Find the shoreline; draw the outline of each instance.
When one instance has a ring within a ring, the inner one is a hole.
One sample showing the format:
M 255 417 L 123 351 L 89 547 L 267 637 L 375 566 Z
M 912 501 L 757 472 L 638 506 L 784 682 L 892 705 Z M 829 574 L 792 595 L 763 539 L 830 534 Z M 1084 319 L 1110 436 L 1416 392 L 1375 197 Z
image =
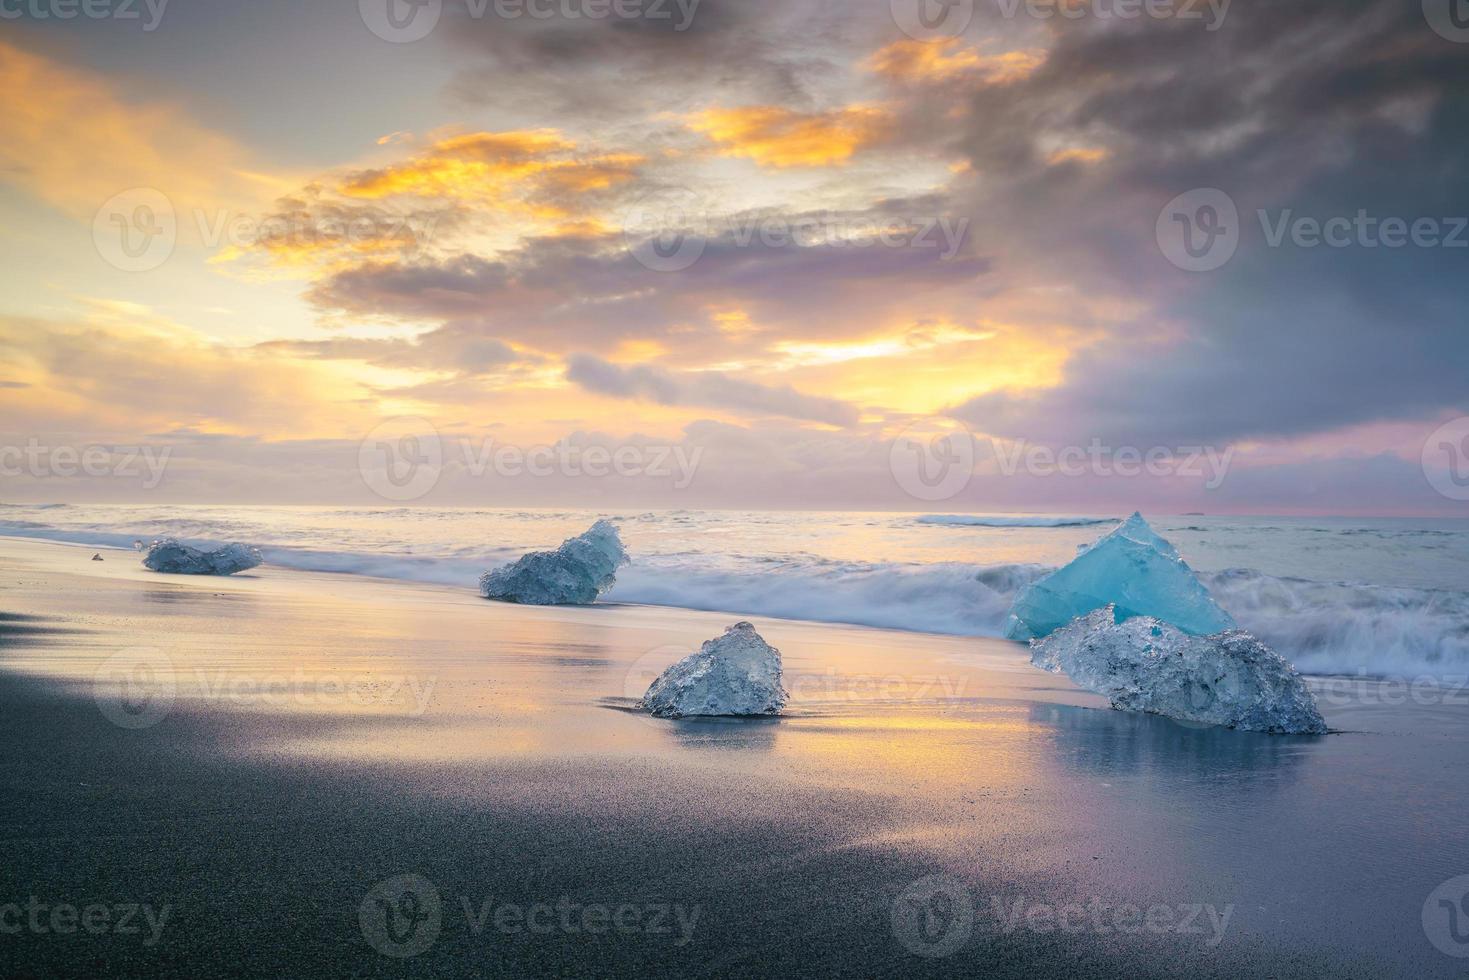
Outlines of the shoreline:
M 160 936 L 22 934 L 0 940 L 2 971 L 142 975 L 401 973 L 405 962 L 361 918 L 374 889 L 409 875 L 428 882 L 441 903 L 437 938 L 406 960 L 411 971 L 437 974 L 839 972 L 873 975 L 1167 976 L 1453 975 L 1459 963 L 1434 949 L 1419 920 L 1430 891 L 1460 872 L 1457 817 L 1469 803 L 1461 746 L 1469 708 L 1322 704 L 1336 735 L 1297 739 L 1197 728 L 1117 710 L 1030 665 L 1010 642 L 746 617 L 784 654 L 793 695 L 788 715 L 767 721 L 659 721 L 629 710 L 645 678 L 731 623 L 726 615 L 652 606 L 530 607 L 492 603 L 462 589 L 272 568 L 222 579 L 167 576 L 49 543 L 0 541 L 0 736 L 22 749 L 0 759 L 0 833 L 11 858 L 0 869 L 0 901 L 169 907 Z M 529 930 L 524 917 L 564 901 L 579 908 L 642 909 L 637 931 Z M 903 912 L 936 885 L 970 911 L 938 945 Z M 1056 928 L 1056 910 L 1157 908 L 1169 927 L 1128 933 L 1087 911 L 1070 931 Z M 521 910 L 518 932 L 494 924 L 506 906 Z M 674 905 L 698 916 L 683 944 Z M 128 650 L 127 666 L 165 669 L 117 674 L 107 664 Z M 645 929 L 660 906 L 671 932 Z
M 999 637 L 1018 591 L 1046 570 L 1062 566 L 1102 532 L 1087 527 L 943 528 L 873 515 L 829 514 L 811 526 L 792 513 L 722 516 L 697 512 L 644 513 L 624 516 L 620 527 L 633 558 L 603 602 L 731 612 L 744 616 L 846 624 L 952 636 Z M 1469 680 L 1469 590 L 1469 536 L 1446 523 L 1309 521 L 1302 525 L 1186 518 L 1161 524 L 1162 533 L 1187 556 L 1199 579 L 1235 620 L 1307 674 L 1342 677 Z M 473 590 L 482 573 L 585 531 L 592 512 L 483 511 L 463 517 L 431 509 L 384 512 L 349 509 L 323 514 L 306 509 L 144 508 L 82 507 L 57 515 L 16 509 L 15 540 L 71 539 L 125 554 L 136 539 L 175 536 L 188 543 L 243 541 L 259 546 L 271 567 L 431 583 Z

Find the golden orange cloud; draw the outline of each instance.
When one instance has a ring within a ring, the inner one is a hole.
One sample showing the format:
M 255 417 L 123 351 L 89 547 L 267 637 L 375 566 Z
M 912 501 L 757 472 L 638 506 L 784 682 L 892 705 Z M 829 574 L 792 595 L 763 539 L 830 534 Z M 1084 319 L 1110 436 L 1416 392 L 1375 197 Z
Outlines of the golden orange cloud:
M 405 196 L 455 200 L 508 210 L 525 209 L 561 216 L 577 211 L 573 198 L 632 180 L 645 158 L 631 153 L 577 154 L 577 145 L 554 129 L 467 133 L 441 139 L 407 161 L 345 175 L 337 185 L 341 193 L 351 197 L 376 199 Z
M 823 112 L 803 113 L 780 106 L 750 106 L 735 108 L 712 108 L 696 114 L 687 120 L 689 128 L 706 136 L 715 143 L 721 155 L 753 159 L 759 165 L 773 167 L 819 167 L 845 164 L 859 150 L 881 141 L 889 131 L 890 117 L 884 110 L 872 106 L 854 105 Z
M 1071 147 L 1056 150 L 1048 155 L 1047 161 L 1051 166 L 1070 163 L 1093 164 L 1105 160 L 1110 152 L 1105 148 L 1097 147 Z
M 359 428 L 375 411 L 360 400 L 367 391 L 344 366 L 283 357 L 255 348 L 237 348 L 220 344 L 131 302 L 92 300 L 83 316 L 68 320 L 0 316 L 0 359 L 8 365 L 8 379 L 28 386 L 4 392 L 7 415 L 11 420 L 31 418 L 96 431 L 100 419 L 117 432 L 167 431 L 178 427 L 207 432 L 283 437 L 323 437 Z
M 542 171 L 552 156 L 569 152 L 575 147 L 554 130 L 482 132 L 459 135 L 440 140 L 408 161 L 346 175 L 340 182 L 340 190 L 349 196 L 371 198 L 405 195 L 464 198 L 495 195 L 507 185 Z
M 368 260 L 420 256 L 433 251 L 505 248 L 526 236 L 584 237 L 610 234 L 611 229 L 597 212 L 603 193 L 635 179 L 645 158 L 626 152 L 580 153 L 576 144 L 552 129 L 457 134 L 440 138 L 404 159 L 373 168 L 344 170 L 323 177 L 277 204 L 260 222 L 261 235 L 244 246 L 224 250 L 213 262 L 264 260 L 232 268 L 232 274 L 251 278 L 330 273 Z
M 919 84 L 948 81 L 960 76 L 971 76 L 988 84 L 1006 84 L 1025 79 L 1044 63 L 1047 54 L 1041 49 L 1017 49 L 993 55 L 985 55 L 970 47 L 964 47 L 957 37 L 938 42 L 907 40 L 895 42 L 880 49 L 867 59 L 865 66 L 868 70 L 896 81 Z
M 297 184 L 298 180 L 261 173 L 249 152 L 234 141 L 197 123 L 179 108 L 166 105 L 133 105 L 120 99 L 116 84 L 97 74 L 67 66 L 0 41 L 0 89 L 11 94 L 0 117 L 0 179 L 19 186 L 70 215 L 90 220 L 100 206 L 121 191 L 151 186 L 165 194 L 178 209 L 252 207 Z

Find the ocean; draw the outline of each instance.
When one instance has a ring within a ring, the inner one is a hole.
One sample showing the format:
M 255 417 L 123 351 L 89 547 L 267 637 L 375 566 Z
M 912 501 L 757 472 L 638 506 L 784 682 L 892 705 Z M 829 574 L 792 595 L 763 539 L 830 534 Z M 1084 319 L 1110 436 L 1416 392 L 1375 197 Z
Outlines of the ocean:
M 531 550 L 551 548 L 605 516 L 618 524 L 632 559 L 606 600 L 957 635 L 999 636 L 1016 589 L 1065 562 L 1127 515 L 968 515 L 824 512 L 665 511 L 654 513 L 516 509 L 42 505 L 0 504 L 0 534 L 121 549 L 168 535 L 192 543 L 244 542 L 260 547 L 269 563 L 298 569 L 411 580 L 474 589 L 481 573 Z M 1464 680 L 1469 669 L 1469 519 L 1145 516 L 1180 551 L 1223 607 L 1307 674 Z

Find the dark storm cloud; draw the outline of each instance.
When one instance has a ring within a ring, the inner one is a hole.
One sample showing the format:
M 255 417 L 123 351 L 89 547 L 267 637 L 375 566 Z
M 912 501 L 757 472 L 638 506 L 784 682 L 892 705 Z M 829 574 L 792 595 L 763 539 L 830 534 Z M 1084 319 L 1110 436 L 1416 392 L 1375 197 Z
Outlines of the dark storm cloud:
M 1326 431 L 1370 419 L 1419 418 L 1445 407 L 1469 405 L 1469 340 L 1464 311 L 1469 292 L 1469 248 L 1421 247 L 1270 247 L 1258 210 L 1274 225 L 1288 208 L 1294 217 L 1455 218 L 1469 214 L 1469 45 L 1450 43 L 1429 30 L 1418 3 L 1265 2 L 1235 0 L 1221 29 L 1208 34 L 1197 24 L 1162 21 L 1061 24 L 1046 66 L 1022 83 L 979 90 L 964 145 L 987 190 L 973 199 L 976 212 L 1021 228 L 1007 261 L 1067 278 L 1085 288 L 1146 302 L 1153 311 L 1132 336 L 1123 331 L 1072 358 L 1062 387 L 1039 395 L 990 394 L 960 405 L 956 413 L 986 432 L 1068 441 L 1096 437 L 1169 444 Z M 1232 261 L 1217 271 L 1189 273 L 1168 264 L 1154 239 L 1154 221 L 1173 196 L 1202 186 L 1223 189 L 1239 206 L 1240 245 Z M 1046 147 L 1060 140 L 1107 147 L 1111 155 L 1095 166 L 1046 166 Z
M 662 4 L 643 3 L 644 17 L 470 17 L 466 10 L 445 13 L 450 42 L 463 66 L 452 85 L 453 93 L 468 101 L 508 106 L 531 94 L 544 109 L 595 116 L 613 107 L 635 107 L 638 112 L 677 111 L 715 95 L 726 97 L 736 92 L 748 100 L 800 105 L 813 98 L 813 84 L 838 72 L 845 58 L 824 49 L 849 30 L 854 18 L 848 4 L 791 3 L 780 0 L 668 0 Z
M 941 232 L 893 247 L 874 243 L 775 244 L 732 231 L 701 241 L 702 252 L 689 268 L 663 272 L 641 264 L 622 237 L 535 239 L 501 262 L 467 255 L 436 263 L 373 264 L 346 270 L 317 285 L 310 296 L 319 307 L 355 314 L 443 320 L 455 331 L 516 341 L 546 351 L 609 350 L 623 339 L 673 339 L 677 356 L 728 355 L 728 336 L 713 344 L 719 310 L 737 309 L 781 339 L 831 337 L 849 335 L 854 317 L 869 319 L 887 309 L 915 317 L 958 303 L 988 266 L 988 259 L 961 252 L 950 224 L 947 240 Z

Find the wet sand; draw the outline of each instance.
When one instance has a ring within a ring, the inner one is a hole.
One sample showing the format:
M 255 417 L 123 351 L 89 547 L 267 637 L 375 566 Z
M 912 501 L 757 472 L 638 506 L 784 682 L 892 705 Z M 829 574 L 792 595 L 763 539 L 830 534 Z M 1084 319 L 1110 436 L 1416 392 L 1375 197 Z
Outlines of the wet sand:
M 1377 704 L 1369 689 L 1322 704 L 1334 736 L 1290 739 L 1199 728 L 1108 710 L 1099 699 L 1028 666 L 1022 647 L 993 641 L 756 619 L 757 629 L 784 653 L 792 708 L 781 720 L 661 722 L 631 710 L 653 674 L 738 617 L 638 606 L 538 609 L 490 603 L 465 590 L 265 568 L 224 580 L 149 574 L 130 553 L 0 539 L 0 835 L 0 975 L 232 976 L 821 975 L 1150 976 L 1457 976 L 1468 961 L 1441 953 L 1422 917 L 1434 888 L 1469 869 L 1462 836 L 1469 804 L 1469 704 Z

